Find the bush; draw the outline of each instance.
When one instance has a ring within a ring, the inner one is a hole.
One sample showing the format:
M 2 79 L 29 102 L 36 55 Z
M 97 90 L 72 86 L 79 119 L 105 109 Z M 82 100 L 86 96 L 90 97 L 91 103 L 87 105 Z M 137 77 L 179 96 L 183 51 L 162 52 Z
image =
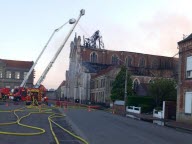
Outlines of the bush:
M 149 105 L 141 104 L 138 106 L 141 107 L 141 113 L 146 113 L 154 111 L 153 110 L 153 106 Z
M 158 111 L 162 111 L 162 107 L 155 107 L 154 109 Z
M 154 101 L 152 97 L 146 96 L 141 96 L 143 97 L 139 96 L 128 96 L 127 103 L 127 105 L 132 106 L 139 106 L 141 104 L 147 105 L 151 105 L 154 106 Z
M 128 106 L 132 106 L 141 107 L 141 112 L 143 113 L 152 112 L 155 105 L 153 97 L 147 96 L 141 96 L 143 97 L 139 96 L 129 96 L 127 100 L 127 104 Z

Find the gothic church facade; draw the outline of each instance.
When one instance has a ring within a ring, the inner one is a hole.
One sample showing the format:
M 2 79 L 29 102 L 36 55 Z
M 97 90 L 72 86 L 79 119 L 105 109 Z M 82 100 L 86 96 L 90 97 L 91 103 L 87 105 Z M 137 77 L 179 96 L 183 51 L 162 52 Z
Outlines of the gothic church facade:
M 142 87 L 144 90 L 144 84 L 148 83 L 155 78 L 159 77 L 170 78 L 176 78 L 177 72 L 177 59 L 172 57 L 166 57 L 162 56 L 139 53 L 124 51 L 118 51 L 95 48 L 92 48 L 88 46 L 82 45 L 81 38 L 79 35 L 77 39 L 76 35 L 73 42 L 71 42 L 70 49 L 70 56 L 69 69 L 66 74 L 66 84 L 67 98 L 72 100 L 79 99 L 81 102 L 94 101 L 98 99 L 104 102 L 110 102 L 110 98 L 111 80 L 114 80 L 116 75 L 119 71 L 118 67 L 122 65 L 126 65 L 127 69 L 131 72 L 133 82 L 140 85 L 140 93 L 142 93 Z M 97 86 L 102 84 L 102 88 Z

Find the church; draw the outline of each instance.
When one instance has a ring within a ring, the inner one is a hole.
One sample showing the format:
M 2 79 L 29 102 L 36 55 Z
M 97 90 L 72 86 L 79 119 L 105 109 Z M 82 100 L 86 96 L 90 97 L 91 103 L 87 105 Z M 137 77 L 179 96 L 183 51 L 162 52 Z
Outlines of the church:
M 120 69 L 122 65 L 126 66 L 127 70 L 131 73 L 131 78 L 133 81 L 133 87 L 137 95 L 143 96 L 147 95 L 147 86 L 153 79 L 162 77 L 165 78 L 170 78 L 177 79 L 177 66 L 178 60 L 177 58 L 146 54 L 142 53 L 138 53 L 126 51 L 120 51 L 108 50 L 104 49 L 104 45 L 101 38 L 99 31 L 96 31 L 91 38 L 83 38 L 75 36 L 74 41 L 71 42 L 70 47 L 70 54 L 69 69 L 66 73 L 66 98 L 73 101 L 78 100 L 82 103 L 93 102 L 110 104 L 110 93 L 112 86 L 112 84 Z

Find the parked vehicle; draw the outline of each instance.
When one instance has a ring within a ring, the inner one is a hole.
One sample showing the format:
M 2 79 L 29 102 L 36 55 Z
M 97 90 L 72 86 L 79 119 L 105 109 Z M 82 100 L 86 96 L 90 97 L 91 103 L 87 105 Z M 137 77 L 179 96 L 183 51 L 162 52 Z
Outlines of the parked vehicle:
M 0 88 L 0 99 L 1 99 L 5 100 L 9 98 L 10 92 L 10 88 Z

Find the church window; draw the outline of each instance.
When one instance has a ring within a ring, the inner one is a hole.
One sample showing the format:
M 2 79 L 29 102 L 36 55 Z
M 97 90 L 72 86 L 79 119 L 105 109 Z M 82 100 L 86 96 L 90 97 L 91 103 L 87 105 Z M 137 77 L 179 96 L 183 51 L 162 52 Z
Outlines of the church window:
M 126 59 L 126 65 L 129 66 L 127 67 L 132 66 L 132 59 L 129 55 Z
M 135 79 L 133 83 L 133 89 L 136 93 L 136 91 L 139 85 L 139 83 L 138 79 Z
M 91 62 L 93 63 L 97 63 L 97 59 L 98 57 L 96 52 L 92 52 L 90 58 Z
M 115 55 L 113 55 L 112 58 L 112 64 L 118 64 L 119 58 Z
M 156 59 L 152 61 L 152 67 L 153 69 L 157 69 L 159 67 L 158 62 Z
M 145 67 L 145 59 L 143 58 L 141 58 L 139 62 L 139 67 Z

